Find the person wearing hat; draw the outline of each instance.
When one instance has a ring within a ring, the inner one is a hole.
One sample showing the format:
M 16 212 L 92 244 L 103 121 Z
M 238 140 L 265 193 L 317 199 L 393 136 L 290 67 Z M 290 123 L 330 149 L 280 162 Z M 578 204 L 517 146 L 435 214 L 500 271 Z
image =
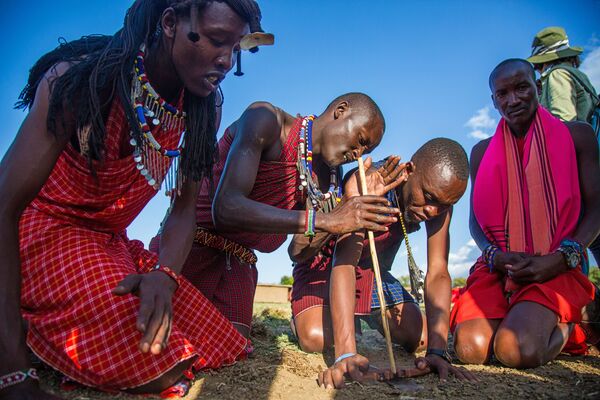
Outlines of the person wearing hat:
M 527 60 L 533 64 L 536 70 L 541 74 L 540 79 L 542 85 L 540 103 L 554 115 L 564 121 L 590 121 L 590 117 L 597 103 L 598 96 L 587 75 L 578 69 L 581 62 L 579 56 L 583 51 L 583 47 L 575 46 L 570 46 L 565 30 L 561 27 L 548 27 L 537 33 L 533 41 L 531 55 Z
M 578 46 L 570 46 L 567 34 L 562 27 L 548 27 L 537 33 L 533 40 L 531 56 L 527 60 L 533 64 L 535 69 L 541 74 L 540 79 L 541 85 L 540 104 L 554 115 L 564 121 L 579 121 L 590 122 L 594 111 L 598 106 L 599 98 L 587 75 L 578 69 L 581 62 L 579 55 L 583 52 L 583 48 Z M 589 247 L 598 263 L 600 261 L 600 238 L 597 238 Z M 597 135 L 598 128 L 594 127 Z

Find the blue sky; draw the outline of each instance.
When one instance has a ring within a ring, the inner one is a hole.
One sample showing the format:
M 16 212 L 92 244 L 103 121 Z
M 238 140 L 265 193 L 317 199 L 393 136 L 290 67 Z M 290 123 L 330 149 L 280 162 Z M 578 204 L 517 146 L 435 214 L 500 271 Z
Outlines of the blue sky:
M 528 56 L 533 35 L 545 26 L 558 25 L 565 27 L 572 44 L 585 47 L 583 66 L 599 89 L 600 81 L 600 1 L 428 1 L 338 0 L 320 1 L 262 0 L 263 27 L 276 35 L 276 46 L 264 48 L 257 54 L 245 54 L 243 63 L 245 75 L 241 78 L 230 75 L 223 84 L 225 100 L 221 131 L 240 115 L 248 104 L 258 100 L 269 101 L 291 113 L 320 113 L 332 98 L 347 91 L 361 91 L 371 95 L 386 115 L 387 131 L 381 144 L 372 154 L 377 159 L 393 153 L 408 159 L 421 144 L 434 137 L 445 136 L 459 141 L 468 153 L 479 138 L 492 133 L 499 118 L 491 103 L 487 83 L 489 73 L 497 63 L 507 58 Z M 5 61 L 0 65 L 0 107 L 4 131 L 0 138 L 0 154 L 5 154 L 26 113 L 11 109 L 27 79 L 28 70 L 41 55 L 55 47 L 59 36 L 71 40 L 90 33 L 112 34 L 121 26 L 129 1 L 37 1 L 22 7 L 19 2 L 10 2 L 3 7 L 0 49 Z M 468 195 L 456 207 L 451 229 L 452 238 L 450 268 L 452 276 L 463 276 L 477 255 L 468 231 Z M 129 228 L 129 236 L 147 242 L 155 233 L 167 207 L 167 199 L 159 193 Z M 272 254 L 259 254 L 259 282 L 278 282 L 282 275 L 291 273 L 291 266 L 284 246 Z M 426 239 L 424 229 L 411 237 L 417 263 L 424 269 L 426 265 Z M 406 258 L 403 246 L 393 268 L 393 274 L 406 275 Z

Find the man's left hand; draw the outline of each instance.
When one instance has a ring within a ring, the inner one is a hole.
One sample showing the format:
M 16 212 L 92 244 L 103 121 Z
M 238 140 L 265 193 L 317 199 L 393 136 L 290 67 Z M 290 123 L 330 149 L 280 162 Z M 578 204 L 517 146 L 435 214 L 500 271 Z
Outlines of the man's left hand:
M 446 381 L 450 373 L 461 380 L 465 380 L 475 382 L 479 380 L 471 372 L 463 368 L 454 366 L 442 357 L 432 354 L 422 357 L 415 358 L 415 368 L 398 369 L 397 376 L 401 378 L 407 378 L 420 376 L 428 374 L 434 371 L 438 373 L 441 381 Z
M 547 281 L 568 270 L 566 263 L 563 256 L 560 252 L 557 252 L 542 256 L 530 256 L 526 257 L 521 261 L 515 264 L 506 266 L 507 275 L 518 284 L 539 283 Z
M 412 163 L 400 163 L 400 156 L 390 156 L 385 161 L 382 166 L 376 169 L 372 167 L 373 163 L 371 157 L 367 157 L 364 162 L 365 169 L 365 173 L 368 195 L 383 196 L 388 192 L 407 180 L 409 175 L 413 172 L 414 167 Z M 359 183 L 359 171 L 357 170 L 347 181 L 344 187 L 344 195 L 348 197 L 356 196 L 360 196 Z

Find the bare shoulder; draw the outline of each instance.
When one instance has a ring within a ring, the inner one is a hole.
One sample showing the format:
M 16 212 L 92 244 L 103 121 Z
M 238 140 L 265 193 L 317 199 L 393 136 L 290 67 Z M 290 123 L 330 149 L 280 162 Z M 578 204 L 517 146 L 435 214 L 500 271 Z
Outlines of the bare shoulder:
M 470 158 L 471 178 L 474 179 L 480 164 L 482 158 L 490 143 L 492 138 L 490 137 L 479 142 L 472 148 Z
M 584 151 L 584 153 L 596 150 L 598 145 L 596 136 L 591 126 L 587 123 L 579 121 L 573 121 L 571 122 L 565 122 L 565 124 L 568 128 L 573 140 L 576 150 L 578 154 Z
M 254 102 L 248 106 L 238 121 L 238 131 L 243 140 L 248 140 L 262 144 L 264 148 L 279 139 L 281 126 L 283 122 L 278 108 L 268 102 Z

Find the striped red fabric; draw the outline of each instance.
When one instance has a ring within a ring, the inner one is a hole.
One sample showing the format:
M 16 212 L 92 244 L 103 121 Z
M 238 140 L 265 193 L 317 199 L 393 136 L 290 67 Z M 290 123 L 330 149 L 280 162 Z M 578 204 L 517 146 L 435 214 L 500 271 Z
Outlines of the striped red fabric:
M 294 316 L 307 309 L 317 306 L 329 305 L 329 280 L 336 239 L 332 239 L 323 247 L 318 255 L 308 262 L 295 265 L 293 271 L 294 282 L 292 292 L 292 312 Z M 370 315 L 374 275 L 370 256 L 369 243 L 366 239 L 363 244 L 363 251 L 356 272 L 356 292 L 355 315 Z M 403 240 L 403 235 L 400 223 L 389 225 L 390 231 L 375 233 L 375 240 L 381 270 L 390 270 L 395 256 Z M 419 230 L 418 224 L 410 224 L 406 227 L 409 233 Z
M 250 327 L 252 316 L 252 306 L 258 277 L 257 266 L 240 261 L 232 254 L 194 242 L 190 253 L 183 267 L 182 274 L 212 302 L 230 322 Z M 249 198 L 256 201 L 282 209 L 292 209 L 302 202 L 302 194 L 298 189 L 300 182 L 296 166 L 298 141 L 302 118 L 298 117 L 291 128 L 278 161 L 260 161 L 255 182 Z M 270 234 L 239 231 L 232 233 L 214 232 L 218 235 L 248 248 L 264 252 L 272 252 L 281 246 L 286 239 L 287 234 Z M 197 203 L 197 223 L 199 227 L 214 231 L 211 211 L 213 196 L 207 183 L 202 186 Z M 216 190 L 233 140 L 228 129 L 225 133 L 218 143 L 219 161 L 213 168 L 213 185 Z M 151 249 L 158 249 L 159 237 L 155 237 L 151 244 Z
M 168 347 L 158 356 L 141 353 L 137 347 L 142 335 L 134 328 L 140 300 L 132 295 L 121 297 L 111 295 L 111 290 L 128 274 L 147 271 L 157 262 L 157 255 L 143 249 L 141 242 L 128 240 L 125 230 L 145 205 L 156 193 L 139 173 L 128 151 L 129 128 L 119 101 L 114 100 L 107 122 L 106 160 L 96 164 L 97 179 L 90 174 L 86 159 L 69 146 L 59 158 L 48 180 L 36 198 L 25 211 L 20 222 L 20 246 L 22 277 L 22 313 L 29 323 L 27 344 L 45 362 L 77 382 L 106 390 L 116 390 L 139 386 L 155 379 L 183 360 L 196 357 L 195 368 L 216 368 L 234 362 L 238 356 L 245 356 L 246 341 L 200 292 L 184 279 L 173 298 L 173 327 Z M 179 132 L 155 130 L 154 136 L 165 146 L 175 147 L 179 140 Z

